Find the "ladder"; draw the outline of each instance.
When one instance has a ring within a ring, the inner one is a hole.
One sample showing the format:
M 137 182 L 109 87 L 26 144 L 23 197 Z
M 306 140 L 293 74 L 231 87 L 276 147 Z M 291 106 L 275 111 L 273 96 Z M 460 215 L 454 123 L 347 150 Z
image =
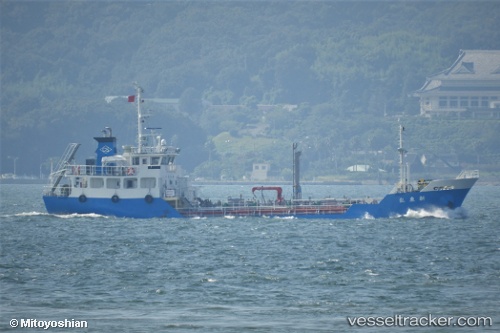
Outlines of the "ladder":
M 53 180 L 52 185 L 51 193 L 54 193 L 58 185 L 62 178 L 65 174 L 67 164 L 72 160 L 73 160 L 76 153 L 80 145 L 79 143 L 70 143 L 66 148 L 58 163 L 56 167 L 56 171 L 51 174 L 51 179 Z

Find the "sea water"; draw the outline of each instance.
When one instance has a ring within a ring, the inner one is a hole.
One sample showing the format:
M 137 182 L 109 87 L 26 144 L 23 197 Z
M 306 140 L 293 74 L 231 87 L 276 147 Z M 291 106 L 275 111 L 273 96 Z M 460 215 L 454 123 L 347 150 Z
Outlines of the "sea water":
M 500 186 L 474 186 L 459 211 L 411 212 L 405 216 L 390 219 L 312 220 L 265 218 L 152 219 L 133 219 L 88 215 L 55 216 L 46 213 L 41 197 L 42 185 L 7 185 L 1 184 L 0 237 L 0 330 L 10 331 L 17 322 L 17 331 L 42 332 L 44 328 L 22 328 L 20 326 L 64 323 L 64 332 L 340 332 L 351 331 L 388 332 L 445 332 L 500 331 Z M 383 196 L 390 188 L 383 186 L 303 186 L 304 197 Z M 200 191 L 202 198 L 251 197 L 251 186 L 204 186 Z M 86 323 L 86 328 L 71 328 L 71 323 Z M 266 192 L 271 199 L 276 193 Z

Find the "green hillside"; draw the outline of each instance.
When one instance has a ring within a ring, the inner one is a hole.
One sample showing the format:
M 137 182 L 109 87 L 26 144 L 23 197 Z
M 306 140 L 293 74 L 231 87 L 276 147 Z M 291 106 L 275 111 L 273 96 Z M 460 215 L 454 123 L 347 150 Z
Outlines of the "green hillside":
M 421 119 L 418 115 L 418 101 L 409 95 L 424 83 L 426 77 L 450 66 L 461 49 L 500 49 L 500 2 L 436 2 L 260 1 L 165 1 L 101 2 L 49 1 L 31 2 L 7 0 L 0 2 L 1 64 L 1 150 L 0 173 L 10 173 L 17 157 L 17 174 L 48 174 L 50 158 L 61 154 L 68 142 L 80 142 L 82 159 L 92 155 L 95 148 L 92 137 L 100 135 L 101 128 L 111 126 L 121 145 L 134 143 L 135 117 L 133 107 L 124 101 L 105 102 L 104 96 L 133 94 L 132 82 L 139 82 L 145 90 L 145 97 L 180 99 L 177 106 L 154 103 L 148 104 L 165 137 L 183 149 L 178 161 L 197 177 L 239 179 L 250 174 L 253 162 L 271 162 L 274 178 L 288 178 L 291 165 L 291 143 L 299 141 L 303 156 L 304 178 L 345 177 L 347 167 L 354 164 L 370 164 L 377 170 L 388 171 L 380 177 L 390 178 L 396 154 L 398 118 L 406 124 L 408 145 L 427 158 L 426 168 L 436 167 L 442 159 L 492 172 L 498 171 L 500 160 L 500 126 L 498 120 Z

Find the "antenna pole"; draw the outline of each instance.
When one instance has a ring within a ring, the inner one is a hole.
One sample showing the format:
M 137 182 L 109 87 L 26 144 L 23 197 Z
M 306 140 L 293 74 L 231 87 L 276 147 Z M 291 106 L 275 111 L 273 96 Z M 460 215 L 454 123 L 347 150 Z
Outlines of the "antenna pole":
M 293 143 L 292 147 L 293 149 L 293 199 L 300 199 L 302 198 L 300 182 L 300 158 L 301 152 L 296 150 L 298 147 L 298 143 Z
M 404 155 L 406 151 L 403 146 L 403 136 L 404 126 L 400 125 L 399 132 L 399 146 L 398 151 L 400 155 L 399 165 L 400 167 L 400 189 L 402 192 L 406 192 L 407 184 L 407 179 L 406 170 L 404 162 Z
M 134 85 L 136 89 L 136 94 L 137 100 L 136 98 L 137 107 L 138 137 L 137 136 L 138 146 L 138 154 L 142 153 L 142 146 L 143 136 L 142 132 L 143 126 L 141 106 L 142 96 L 143 89 L 136 83 L 134 83 Z

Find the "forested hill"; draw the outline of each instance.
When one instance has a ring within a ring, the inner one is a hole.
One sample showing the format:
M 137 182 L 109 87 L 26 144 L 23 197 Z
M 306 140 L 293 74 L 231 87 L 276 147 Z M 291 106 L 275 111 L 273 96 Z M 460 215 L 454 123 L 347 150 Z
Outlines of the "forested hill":
M 338 170 L 357 160 L 352 151 L 392 149 L 396 146 L 395 115 L 418 115 L 418 101 L 408 96 L 424 83 L 426 77 L 450 66 L 457 57 L 460 49 L 500 49 L 500 2 L 466 1 L 380 1 L 108 1 L 40 1 L 34 2 L 1 0 L 0 4 L 1 26 L 1 173 L 13 172 L 13 161 L 17 160 L 17 174 L 48 173 L 49 158 L 61 154 L 68 142 L 81 142 L 83 158 L 93 155 L 95 137 L 106 126 L 111 126 L 121 145 L 134 143 L 134 111 L 131 104 L 118 100 L 108 104 L 103 97 L 110 95 L 131 95 L 134 91 L 131 83 L 139 82 L 145 90 L 145 97 L 179 99 L 178 107 L 150 103 L 156 125 L 162 126 L 164 137 L 183 148 L 179 162 L 201 176 L 238 178 L 251 169 L 251 162 L 270 162 L 276 170 L 290 165 L 290 143 L 295 140 L 303 143 L 310 173 L 332 173 L 332 164 Z M 430 136 L 421 126 L 435 126 L 419 119 L 414 132 L 423 135 L 412 139 L 438 152 L 459 150 L 463 161 L 476 160 L 479 152 L 490 156 L 489 164 L 498 156 L 499 128 L 497 122 L 472 122 L 466 126 L 472 138 L 463 138 L 453 130 L 447 139 L 452 148 L 436 144 L 440 138 Z M 296 109 L 262 108 L 257 105 L 298 105 Z M 213 105 L 241 105 L 233 108 L 217 107 Z M 441 126 L 455 126 L 444 121 Z

